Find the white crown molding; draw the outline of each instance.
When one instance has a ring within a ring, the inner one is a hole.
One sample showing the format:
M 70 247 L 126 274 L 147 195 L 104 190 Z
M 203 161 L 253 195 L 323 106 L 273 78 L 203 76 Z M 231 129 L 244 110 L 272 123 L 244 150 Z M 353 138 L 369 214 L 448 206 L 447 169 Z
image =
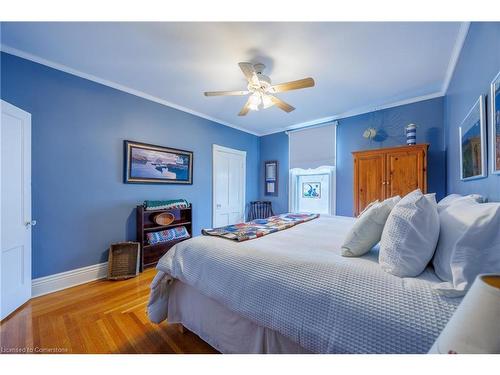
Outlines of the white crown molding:
M 188 108 L 165 100 L 135 89 L 89 74 L 80 71 L 58 63 L 18 49 L 9 46 L 4 44 L 0 44 L 0 51 L 53 68 L 75 76 L 89 80 L 141 98 L 169 107 L 188 113 L 195 116 L 203 118 L 221 125 L 227 126 L 243 132 L 257 136 L 261 135 L 257 133 L 200 112 Z
M 97 264 L 72 270 L 39 278 L 32 280 L 32 298 L 68 288 L 107 277 L 108 266 L 108 262 Z
M 185 107 L 167 101 L 162 99 L 108 80 L 97 77 L 23 51 L 4 44 L 0 44 L 0 51 L 56 69 L 106 86 L 167 106 L 211 121 L 229 127 L 257 136 L 264 136 L 291 130 L 312 126 L 345 118 L 408 104 L 440 97 L 445 95 L 469 28 L 471 22 L 462 22 L 460 28 L 447 71 L 445 81 L 442 87 L 441 91 L 421 96 L 414 97 L 381 105 L 363 107 L 342 113 L 330 116 L 299 123 L 269 131 L 255 132 Z
M 321 124 L 330 122 L 368 113 L 404 105 L 432 99 L 444 96 L 444 94 L 440 91 L 434 93 L 393 102 L 377 106 L 362 107 L 354 110 L 331 116 L 291 125 L 287 127 L 278 129 L 268 132 L 262 133 L 261 136 L 269 135 L 281 132 L 294 130 L 309 127 L 316 126 Z
M 471 22 L 462 22 L 459 30 L 451 56 L 445 77 L 441 91 L 445 95 L 447 91 L 452 78 L 459 58 L 469 30 Z

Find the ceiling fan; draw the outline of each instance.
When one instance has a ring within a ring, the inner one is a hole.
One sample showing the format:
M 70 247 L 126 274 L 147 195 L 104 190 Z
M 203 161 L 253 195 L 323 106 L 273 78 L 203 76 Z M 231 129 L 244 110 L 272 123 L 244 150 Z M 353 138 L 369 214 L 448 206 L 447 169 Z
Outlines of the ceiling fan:
M 250 95 L 247 101 L 239 113 L 238 116 L 245 116 L 251 110 L 255 110 L 264 109 L 275 105 L 287 113 L 293 111 L 295 108 L 272 94 L 315 86 L 314 80 L 310 77 L 294 81 L 273 85 L 270 78 L 262 73 L 266 66 L 260 63 L 254 64 L 247 62 L 239 62 L 239 66 L 248 82 L 247 90 L 237 91 L 225 91 L 205 92 L 204 96 L 239 96 Z

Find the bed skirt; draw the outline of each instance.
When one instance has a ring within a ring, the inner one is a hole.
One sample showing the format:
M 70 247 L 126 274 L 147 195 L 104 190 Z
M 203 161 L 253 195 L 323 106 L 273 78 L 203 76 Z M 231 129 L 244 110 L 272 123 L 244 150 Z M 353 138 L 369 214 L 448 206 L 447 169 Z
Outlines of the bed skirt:
M 235 354 L 262 354 L 266 353 L 273 354 L 278 354 L 282 353 L 291 354 L 310 353 L 299 345 L 274 330 L 262 327 L 245 318 L 229 310 L 219 303 L 203 295 L 192 287 L 179 281 L 175 280 L 170 287 L 168 299 L 168 310 L 167 323 L 179 323 L 197 335 L 213 347 L 222 353 Z

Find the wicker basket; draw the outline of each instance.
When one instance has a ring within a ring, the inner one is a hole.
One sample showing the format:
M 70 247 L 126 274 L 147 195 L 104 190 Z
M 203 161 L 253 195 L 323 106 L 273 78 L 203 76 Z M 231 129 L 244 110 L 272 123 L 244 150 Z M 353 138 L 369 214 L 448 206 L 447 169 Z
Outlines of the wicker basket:
M 168 212 L 162 212 L 164 213 L 157 214 L 154 218 L 154 222 L 159 225 L 169 225 L 175 220 L 175 216 L 172 213 Z
M 119 242 L 111 245 L 109 250 L 108 265 L 108 279 L 113 280 L 124 279 L 137 276 L 139 272 L 140 262 L 140 244 L 137 242 Z

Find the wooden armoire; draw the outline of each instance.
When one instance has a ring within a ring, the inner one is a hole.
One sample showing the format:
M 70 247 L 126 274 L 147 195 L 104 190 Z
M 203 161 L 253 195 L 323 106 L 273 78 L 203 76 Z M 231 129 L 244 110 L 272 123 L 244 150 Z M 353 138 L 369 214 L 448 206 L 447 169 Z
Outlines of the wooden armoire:
M 361 211 L 371 202 L 377 200 L 381 200 L 398 195 L 403 196 L 419 187 L 425 194 L 427 191 L 427 156 L 428 144 L 419 144 L 417 145 L 395 147 L 353 152 L 354 166 L 354 215 L 358 216 Z

